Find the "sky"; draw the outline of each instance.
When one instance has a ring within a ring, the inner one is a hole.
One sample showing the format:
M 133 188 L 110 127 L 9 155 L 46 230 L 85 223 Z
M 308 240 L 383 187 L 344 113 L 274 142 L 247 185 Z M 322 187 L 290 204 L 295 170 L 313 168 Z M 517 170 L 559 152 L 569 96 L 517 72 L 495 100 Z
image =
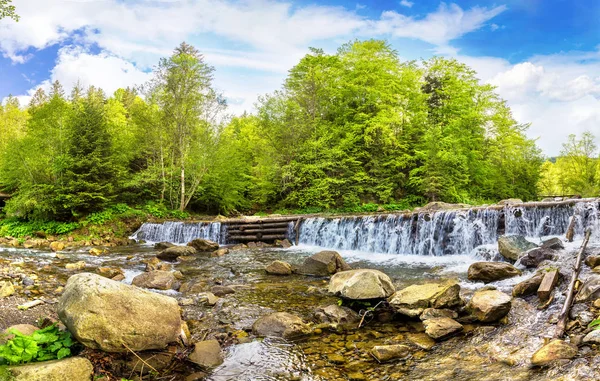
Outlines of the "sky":
M 12 0 L 22 20 L 0 19 L 0 100 L 11 94 L 25 104 L 38 87 L 48 88 L 52 81 L 59 80 L 68 92 L 76 82 L 100 87 L 110 94 L 120 87 L 139 85 L 147 81 L 159 59 L 170 55 L 175 47 L 184 40 L 194 45 L 204 54 L 206 62 L 215 67 L 215 86 L 226 95 L 230 113 L 252 112 L 258 96 L 280 88 L 288 70 L 313 46 L 332 53 L 343 43 L 356 39 L 387 39 L 404 60 L 426 59 L 436 55 L 455 58 L 474 68 L 481 81 L 496 86 L 496 90 L 509 104 L 517 122 L 530 124 L 527 133 L 549 157 L 557 155 L 568 135 L 589 131 L 595 134 L 600 145 L 600 3 L 596 0 L 461 0 L 453 2 L 426 0 L 362 0 L 356 1 L 236 0 Z

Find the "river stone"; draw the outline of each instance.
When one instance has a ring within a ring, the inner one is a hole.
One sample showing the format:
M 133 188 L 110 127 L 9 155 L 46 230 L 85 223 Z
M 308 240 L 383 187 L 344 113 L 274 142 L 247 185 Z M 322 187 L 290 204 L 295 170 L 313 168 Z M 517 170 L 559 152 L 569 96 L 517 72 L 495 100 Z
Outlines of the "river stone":
M 210 292 L 204 292 L 199 294 L 198 295 L 198 302 L 209 306 L 215 306 L 219 299 L 220 298 Z
M 600 297 L 600 276 L 593 274 L 588 277 L 581 287 L 575 298 L 575 302 L 584 302 L 589 300 L 596 299 Z
M 496 290 L 481 290 L 474 293 L 473 297 L 467 305 L 467 311 L 481 322 L 493 322 L 498 320 L 507 315 L 511 308 L 511 297 L 503 292 Z
M 16 291 L 11 281 L 4 281 L 0 283 L 0 298 L 4 298 L 13 295 Z
M 556 253 L 554 250 L 547 248 L 540 247 L 538 248 L 534 248 L 527 251 L 523 254 L 519 260 L 520 264 L 526 267 L 532 268 L 537 267 L 543 262 L 547 260 L 556 260 Z
M 454 319 L 458 318 L 458 313 L 452 310 L 448 309 L 442 309 L 428 308 L 423 311 L 423 312 L 419 317 L 422 321 L 435 318 L 439 318 L 444 317 Z
M 195 248 L 197 252 L 211 252 L 215 251 L 219 249 L 219 244 L 215 242 L 209 240 L 201 239 L 195 239 L 193 240 L 187 244 L 187 246 Z
M 362 300 L 380 298 L 386 298 L 394 294 L 395 288 L 390 278 L 381 271 L 368 269 L 357 269 L 355 270 L 341 271 L 332 276 L 329 283 L 329 292 L 347 299 L 356 300 Z
M 455 334 L 463 330 L 463 326 L 451 318 L 447 317 L 438 317 L 432 318 L 422 321 L 425 327 L 425 333 L 435 340 L 443 339 Z
M 292 273 L 292 268 L 290 264 L 286 262 L 278 260 L 276 260 L 266 267 L 265 270 L 268 274 L 277 275 L 291 275 Z
M 11 333 L 12 329 L 24 335 L 29 336 L 39 329 L 38 327 L 28 324 L 18 324 L 8 327 L 4 332 L 4 334 L 0 333 L 0 344 L 4 343 L 8 340 L 14 339 L 14 334 Z
M 253 325 L 252 330 L 257 336 L 272 337 L 281 337 L 286 339 L 290 339 L 298 337 L 308 333 L 309 331 L 308 326 L 298 316 L 285 312 L 278 312 L 259 318 Z
M 583 341 L 584 343 L 589 344 L 600 344 L 600 330 L 594 329 L 584 336 Z
M 55 242 L 51 242 L 49 246 L 52 251 L 55 252 L 64 250 L 65 246 L 64 242 L 56 241 Z
M 171 271 L 173 267 L 172 264 L 165 262 L 161 261 L 158 257 L 153 257 L 153 258 L 143 261 L 146 265 L 145 270 L 147 272 L 157 270 L 167 271 Z
M 436 342 L 429 336 L 425 333 L 418 332 L 416 333 L 408 333 L 407 338 L 411 343 L 420 348 L 426 350 L 430 350 L 435 346 Z
M 205 340 L 207 341 L 202 341 L 195 344 L 193 352 L 188 357 L 190 361 L 204 368 L 212 368 L 222 364 L 224 360 L 221 351 L 220 343 L 216 340 Z
M 380 362 L 390 361 L 390 360 L 407 358 L 411 354 L 409 346 L 398 344 L 390 345 L 374 346 L 371 351 L 371 354 Z
M 179 292 L 186 294 L 195 294 L 203 292 L 205 292 L 208 288 L 207 282 L 201 279 L 192 279 L 192 280 L 182 283 L 179 289 Z
M 557 360 L 566 359 L 571 359 L 577 356 L 578 351 L 576 346 L 565 342 L 559 339 L 555 339 L 542 347 L 534 353 L 531 359 L 531 363 L 535 366 L 543 366 L 551 364 Z
M 307 258 L 302 265 L 301 265 L 295 270 L 298 274 L 318 276 L 328 276 L 337 273 L 337 272 L 351 270 L 350 266 L 346 264 L 340 254 L 334 251 L 322 251 Z
M 214 285 L 216 286 L 211 287 L 211 292 L 215 295 L 219 297 L 223 297 L 227 295 L 235 293 L 235 291 L 232 287 L 219 285 Z
M 501 255 L 505 258 L 510 260 L 515 261 L 526 251 L 533 248 L 537 247 L 537 245 L 533 243 L 528 241 L 525 237 L 516 235 L 514 236 L 507 236 L 505 235 L 498 238 L 498 249 Z
M 544 273 L 539 273 L 526 280 L 515 285 L 511 294 L 515 297 L 522 297 L 532 295 L 536 293 L 544 277 Z
M 87 381 L 91 380 L 94 371 L 93 366 L 88 359 L 80 357 L 72 357 L 59 360 L 41 362 L 18 366 L 8 367 L 14 377 L 13 381 Z
M 590 255 L 592 256 L 588 256 L 585 260 L 585 264 L 592 268 L 594 268 L 598 266 L 600 266 L 600 256 L 594 255 Z
M 173 246 L 164 250 L 157 255 L 157 258 L 168 261 L 176 261 L 178 257 L 183 256 L 192 256 L 197 254 L 197 250 L 193 247 L 187 246 Z
M 86 267 L 86 263 L 83 261 L 79 261 L 75 263 L 69 263 L 65 265 L 65 269 L 70 270 L 82 270 Z
M 317 309 L 314 314 L 315 318 L 318 322 L 325 323 L 348 324 L 359 322 L 360 316 L 353 310 L 347 307 L 343 306 L 334 305 L 330 305 L 326 307 L 322 307 Z
M 543 248 L 555 250 L 560 250 L 564 249 L 564 245 L 562 239 L 556 237 L 543 241 L 541 247 Z
M 81 273 L 70 277 L 57 307 L 59 317 L 78 341 L 90 348 L 111 352 L 139 351 L 164 348 L 169 343 L 177 341 L 182 325 L 179 307 L 176 299 L 111 280 L 95 274 Z
M 392 307 L 402 314 L 412 317 L 417 317 L 422 314 L 425 309 L 430 307 L 437 308 L 450 308 L 458 306 L 462 303 L 459 295 L 461 287 L 457 284 L 448 284 L 428 283 L 430 284 L 413 285 L 396 292 L 388 301 Z
M 123 270 L 119 268 L 103 267 L 99 267 L 97 270 L 98 274 L 105 277 L 110 278 L 114 278 L 118 275 L 124 275 Z
M 468 279 L 472 281 L 482 281 L 486 283 L 509 278 L 519 275 L 521 275 L 521 271 L 510 264 L 502 262 L 477 262 L 472 264 L 471 264 L 468 270 Z
M 175 289 L 179 288 L 179 283 L 173 273 L 168 271 L 154 270 L 156 271 L 145 272 L 133 278 L 132 285 L 139 287 L 156 289 L 163 290 Z
M 159 242 L 154 245 L 154 247 L 155 249 L 160 250 L 164 250 L 170 247 L 172 247 L 176 245 L 170 242 Z

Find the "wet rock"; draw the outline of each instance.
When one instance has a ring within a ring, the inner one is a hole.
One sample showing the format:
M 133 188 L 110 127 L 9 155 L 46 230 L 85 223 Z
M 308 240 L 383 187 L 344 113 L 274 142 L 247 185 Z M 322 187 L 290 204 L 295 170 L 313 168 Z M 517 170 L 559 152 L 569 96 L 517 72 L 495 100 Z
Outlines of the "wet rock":
M 54 252 L 60 251 L 64 250 L 65 246 L 64 242 L 56 241 L 55 242 L 51 242 L 49 248 Z
M 505 236 L 507 235 L 499 237 L 498 242 L 498 249 L 500 253 L 503 257 L 512 261 L 516 261 L 525 251 L 535 248 L 537 245 L 527 240 L 525 237 L 516 235 L 514 236 Z
M 463 330 L 463 326 L 451 318 L 447 317 L 438 317 L 432 318 L 422 321 L 425 327 L 425 333 L 435 340 L 440 340 L 451 336 Z
M 308 326 L 298 317 L 289 313 L 283 312 L 278 312 L 259 318 L 253 325 L 252 330 L 257 336 L 274 337 L 281 337 L 287 339 L 296 338 L 308 333 Z
M 233 288 L 228 286 L 216 285 L 211 288 L 211 292 L 215 295 L 219 297 L 223 297 L 227 295 L 235 293 L 235 291 Z
M 122 281 L 126 279 L 125 275 L 123 274 L 118 274 L 110 279 L 112 279 L 112 280 L 121 282 Z
M 57 307 L 59 317 L 79 342 L 93 349 L 100 349 L 107 352 L 128 352 L 123 343 L 133 351 L 139 351 L 164 348 L 168 343 L 177 341 L 181 330 L 181 320 L 178 302 L 173 298 L 107 279 L 98 275 L 89 273 L 82 273 L 70 277 Z
M 496 290 L 480 290 L 475 293 L 466 308 L 468 312 L 482 322 L 493 322 L 498 320 L 505 316 L 509 313 L 511 306 L 511 297 L 503 292 Z
M 24 286 L 32 286 L 36 283 L 35 282 L 32 278 L 28 276 L 22 275 L 21 277 L 21 281 Z
M 2 281 L 4 282 L 0 282 L 0 298 L 4 298 L 13 295 L 16 291 L 12 282 L 8 281 Z
M 219 249 L 213 252 L 211 256 L 214 257 L 220 257 L 230 253 L 228 248 L 222 248 L 224 249 Z
M 450 308 L 458 306 L 462 303 L 459 295 L 461 287 L 457 284 L 446 284 L 430 283 L 421 285 L 413 285 L 396 292 L 388 301 L 395 310 L 405 315 L 412 317 L 417 317 L 422 314 L 425 309 L 430 307 L 437 308 Z
M 600 330 L 594 329 L 584 336 L 582 342 L 588 344 L 600 344 Z
M 101 267 L 97 269 L 98 274 L 108 278 L 114 278 L 118 275 L 123 275 L 123 270 L 118 268 L 105 267 Z
M 531 295 L 536 294 L 539 287 L 544 277 L 544 273 L 539 273 L 526 280 L 515 285 L 511 294 L 515 297 L 522 297 Z
M 195 344 L 194 349 L 188 358 L 192 362 L 206 369 L 215 367 L 223 363 L 223 358 L 220 345 L 217 340 L 205 340 L 207 341 L 202 341 Z
M 328 354 L 327 357 L 328 361 L 334 364 L 342 364 L 346 363 L 346 360 L 344 356 L 340 354 L 334 353 L 332 354 Z
M 371 354 L 380 362 L 384 362 L 397 359 L 402 359 L 406 358 L 410 356 L 410 348 L 405 345 L 397 344 L 395 345 L 390 345 L 374 346 L 371 351 Z
M 198 296 L 198 302 L 209 306 L 215 306 L 219 299 L 220 298 L 210 292 L 203 292 L 205 293 L 200 293 Z
M 305 260 L 303 264 L 299 266 L 296 270 L 298 274 L 318 276 L 328 276 L 337 273 L 337 272 L 351 270 L 350 266 L 346 264 L 342 257 L 336 251 L 322 251 L 315 254 Z
M 390 278 L 382 272 L 377 270 L 363 269 L 351 270 L 338 272 L 332 276 L 329 285 L 329 292 L 347 299 L 356 300 L 362 300 L 380 298 L 386 298 L 394 294 L 395 288 Z
M 585 260 L 585 264 L 592 268 L 594 268 L 598 266 L 600 266 L 600 256 L 596 255 L 590 255 L 592 256 L 588 256 Z
M 524 266 L 530 268 L 538 267 L 543 261 L 552 260 L 556 260 L 556 253 L 554 250 L 547 248 L 540 247 L 538 248 L 534 248 L 525 252 L 521 258 L 520 257 L 519 263 Z
M 520 199 L 516 198 L 508 198 L 510 199 L 505 199 L 498 202 L 497 205 L 508 205 L 517 204 L 521 204 L 524 202 Z
M 202 280 L 196 279 L 190 281 L 182 283 L 181 287 L 180 287 L 179 291 L 185 294 L 195 294 L 203 292 L 207 290 L 207 282 Z
M 564 249 L 564 245 L 562 240 L 556 237 L 543 241 L 541 247 L 547 249 L 557 250 L 561 250 Z
M 89 360 L 81 357 L 74 357 L 65 359 L 35 363 L 12 367 L 8 367 L 13 376 L 15 381 L 60 381 L 71 380 L 84 381 L 91 380 L 94 371 L 93 366 Z
M 105 254 L 106 251 L 102 249 L 98 248 L 92 248 L 89 250 L 89 254 L 95 256 L 99 256 L 103 254 Z
M 290 248 L 292 245 L 288 239 L 283 239 L 285 240 L 276 240 L 275 242 L 275 246 L 277 247 L 286 248 Z
M 176 246 L 173 243 L 169 242 L 159 242 L 154 245 L 154 247 L 155 249 L 160 250 L 164 250 L 170 247 Z
M 444 317 L 454 319 L 458 318 L 458 313 L 452 310 L 448 309 L 442 309 L 426 308 L 420 316 L 420 320 L 424 321 L 425 320 Z
M 429 336 L 425 333 L 410 333 L 407 335 L 407 339 L 413 344 L 421 349 L 428 350 L 432 349 L 435 346 L 436 342 Z
M 211 252 L 215 251 L 219 249 L 219 244 L 215 242 L 209 240 L 201 239 L 195 239 L 193 240 L 187 244 L 187 246 L 195 248 L 198 252 Z
M 69 263 L 65 265 L 65 269 L 75 271 L 81 270 L 85 269 L 86 265 L 87 264 L 83 261 L 78 261 L 80 262 L 73 263 Z
M 322 308 L 317 309 L 314 314 L 315 318 L 318 322 L 325 323 L 347 324 L 359 322 L 360 316 L 356 312 L 351 309 L 347 307 L 335 305 L 329 305 L 329 306 Z
M 278 260 L 276 260 L 266 267 L 265 270 L 268 274 L 277 275 L 291 275 L 292 273 L 292 268 L 290 264 L 286 262 Z
M 158 270 L 167 271 L 171 271 L 173 267 L 172 264 L 165 262 L 161 261 L 158 257 L 153 257 L 153 258 L 146 260 L 142 261 L 146 264 L 145 271 L 151 271 Z
M 542 366 L 549 365 L 558 360 L 565 359 L 573 359 L 577 354 L 578 350 L 575 346 L 558 339 L 554 339 L 534 353 L 531 359 L 531 363 L 535 366 Z
M 157 289 L 161 290 L 178 289 L 179 287 L 179 283 L 172 272 L 156 270 L 154 271 L 146 272 L 139 275 L 132 279 L 132 285 L 139 287 Z
M 131 356 L 131 358 L 125 365 L 128 371 L 138 375 L 143 374 L 148 374 L 153 370 L 148 367 L 150 366 L 160 372 L 161 371 L 167 369 L 172 364 L 175 354 L 167 352 L 156 353 L 150 352 L 152 353 L 140 353 L 135 356 Z
M 468 279 L 472 281 L 482 281 L 486 283 L 509 278 L 516 276 L 521 275 L 521 271 L 510 264 L 502 262 L 478 262 L 471 264 L 468 270 Z
M 596 299 L 600 297 L 600 275 L 592 274 L 594 275 L 590 275 L 581 287 L 575 298 L 575 302 L 584 302 L 589 300 Z
M 176 261 L 178 257 L 183 256 L 192 256 L 197 254 L 197 250 L 193 247 L 187 246 L 173 246 L 164 250 L 157 255 L 157 258 L 162 260 L 169 261 Z

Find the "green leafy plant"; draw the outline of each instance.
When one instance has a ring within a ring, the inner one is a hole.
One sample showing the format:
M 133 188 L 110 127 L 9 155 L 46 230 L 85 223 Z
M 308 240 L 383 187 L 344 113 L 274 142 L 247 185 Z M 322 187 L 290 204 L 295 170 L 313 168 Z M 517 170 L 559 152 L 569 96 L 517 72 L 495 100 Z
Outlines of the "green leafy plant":
M 25 335 L 13 329 L 8 332 L 15 336 L 2 345 L 0 345 L 0 361 L 11 365 L 65 358 L 71 355 L 71 349 L 75 343 L 69 331 L 60 331 L 57 325 L 53 324 L 45 328 L 36 331 L 30 335 Z
M 600 319 L 596 319 L 589 323 L 588 328 L 592 328 L 596 330 L 599 329 L 600 329 Z

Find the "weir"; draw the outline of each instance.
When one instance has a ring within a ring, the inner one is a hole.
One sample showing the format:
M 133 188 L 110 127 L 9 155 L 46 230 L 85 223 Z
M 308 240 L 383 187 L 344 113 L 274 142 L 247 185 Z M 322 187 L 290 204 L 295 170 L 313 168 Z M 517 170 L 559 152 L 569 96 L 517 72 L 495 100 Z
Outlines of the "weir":
M 480 245 L 495 244 L 500 234 L 522 235 L 538 240 L 546 236 L 565 235 L 570 228 L 575 239 L 582 237 L 586 228 L 591 227 L 596 231 L 596 239 L 600 239 L 600 199 L 572 199 L 563 201 L 525 203 L 446 210 L 430 210 L 423 208 L 414 212 L 345 216 L 326 216 L 312 215 L 258 218 L 228 219 L 217 222 L 167 222 L 160 224 L 146 223 L 131 237 L 152 242 L 167 241 L 179 244 L 184 244 L 196 238 L 208 239 L 223 244 L 247 243 L 253 241 L 272 242 L 286 238 L 293 243 L 342 250 L 353 250 L 378 253 L 435 256 L 458 254 L 469 254 Z

